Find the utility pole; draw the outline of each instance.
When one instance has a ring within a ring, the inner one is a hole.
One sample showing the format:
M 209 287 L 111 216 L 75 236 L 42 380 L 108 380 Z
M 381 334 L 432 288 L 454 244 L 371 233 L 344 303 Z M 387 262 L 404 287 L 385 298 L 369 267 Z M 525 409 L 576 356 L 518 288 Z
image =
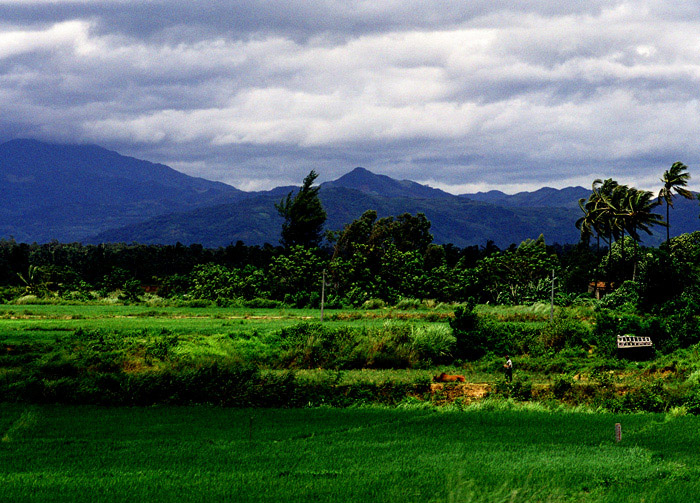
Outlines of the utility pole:
M 326 271 L 324 268 L 322 276 L 322 282 L 321 303 L 321 310 L 320 321 L 323 322 L 324 310 L 325 297 L 326 275 Z
M 552 277 L 551 298 L 550 318 L 550 322 L 553 321 L 554 304 L 555 286 L 555 272 L 553 268 L 552 273 Z

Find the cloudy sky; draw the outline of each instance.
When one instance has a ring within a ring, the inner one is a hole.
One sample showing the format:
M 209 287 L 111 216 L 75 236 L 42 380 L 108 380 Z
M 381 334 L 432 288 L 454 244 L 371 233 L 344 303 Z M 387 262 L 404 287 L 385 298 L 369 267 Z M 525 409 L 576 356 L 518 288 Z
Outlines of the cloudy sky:
M 67 143 L 93 143 L 147 160 L 164 163 L 188 174 L 223 181 L 245 190 L 265 189 L 284 184 L 298 184 L 311 168 L 320 173 L 320 181 L 335 179 L 358 165 L 400 179 L 410 179 L 457 193 L 496 188 L 509 192 L 552 186 L 589 185 L 595 177 L 611 177 L 642 188 L 657 189 L 659 176 L 677 159 L 687 164 L 694 178 L 690 188 L 700 190 L 700 1 L 664 1 L 448 0 L 136 0 L 0 0 L 0 141 L 24 137 Z

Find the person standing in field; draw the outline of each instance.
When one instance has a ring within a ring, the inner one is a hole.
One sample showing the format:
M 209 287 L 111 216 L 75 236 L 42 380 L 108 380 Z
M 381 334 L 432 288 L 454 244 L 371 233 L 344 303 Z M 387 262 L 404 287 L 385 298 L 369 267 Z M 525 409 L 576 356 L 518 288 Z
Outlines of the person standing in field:
M 511 360 L 509 356 L 507 354 L 505 357 L 506 360 L 504 365 L 505 377 L 508 382 L 512 382 L 513 365 Z

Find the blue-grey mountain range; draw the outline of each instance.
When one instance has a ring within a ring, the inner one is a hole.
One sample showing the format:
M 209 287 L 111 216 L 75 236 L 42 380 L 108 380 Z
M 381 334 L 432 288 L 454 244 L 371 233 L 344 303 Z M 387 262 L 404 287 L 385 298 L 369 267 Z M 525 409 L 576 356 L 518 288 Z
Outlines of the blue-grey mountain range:
M 32 140 L 13 140 L 0 145 L 0 238 L 12 238 L 20 242 L 135 242 L 147 244 L 197 243 L 209 247 L 225 246 L 240 240 L 249 245 L 278 244 L 282 221 L 273 205 L 296 187 L 283 187 L 261 192 L 244 192 L 226 184 L 188 176 L 164 165 L 128 157 L 95 145 L 55 145 Z M 320 197 L 328 216 L 326 229 L 338 230 L 370 208 L 381 216 L 423 212 L 432 223 L 431 231 L 437 243 L 451 243 L 457 246 L 485 245 L 489 240 L 502 247 L 544 234 L 547 243 L 576 243 L 580 237 L 574 223 L 581 214 L 577 201 L 588 196 L 591 190 L 577 186 L 561 189 L 548 188 L 510 195 L 495 191 L 457 196 L 407 180 L 396 180 L 358 167 L 338 179 L 321 184 Z M 698 230 L 700 207 L 697 202 L 677 199 L 671 217 L 673 235 Z M 665 229 L 659 229 L 644 244 L 656 244 L 664 237 Z

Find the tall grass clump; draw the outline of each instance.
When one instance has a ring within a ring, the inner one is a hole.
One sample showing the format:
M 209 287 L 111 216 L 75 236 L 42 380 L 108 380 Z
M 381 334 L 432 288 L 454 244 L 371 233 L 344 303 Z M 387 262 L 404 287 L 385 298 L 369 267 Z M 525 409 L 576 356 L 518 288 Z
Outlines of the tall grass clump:
M 277 365 L 283 368 L 313 368 L 346 369 L 371 368 L 378 369 L 423 367 L 452 361 L 455 344 L 455 338 L 447 326 L 434 324 L 426 325 L 417 325 L 389 320 L 379 327 L 350 328 L 346 327 L 328 327 L 319 323 L 303 322 L 280 330 L 278 336 L 280 355 Z
M 415 327 L 412 334 L 414 350 L 418 359 L 428 365 L 433 365 L 447 363 L 451 362 L 454 358 L 454 351 L 456 343 L 456 338 L 448 326 L 442 325 L 427 325 Z
M 560 314 L 551 321 L 543 326 L 536 341 L 538 346 L 543 350 L 553 350 L 558 351 L 568 347 L 588 347 L 591 340 L 591 331 L 588 325 L 582 322 L 564 314 Z
M 403 298 L 396 304 L 395 308 L 402 310 L 414 310 L 423 307 L 422 303 L 420 299 L 410 298 Z

